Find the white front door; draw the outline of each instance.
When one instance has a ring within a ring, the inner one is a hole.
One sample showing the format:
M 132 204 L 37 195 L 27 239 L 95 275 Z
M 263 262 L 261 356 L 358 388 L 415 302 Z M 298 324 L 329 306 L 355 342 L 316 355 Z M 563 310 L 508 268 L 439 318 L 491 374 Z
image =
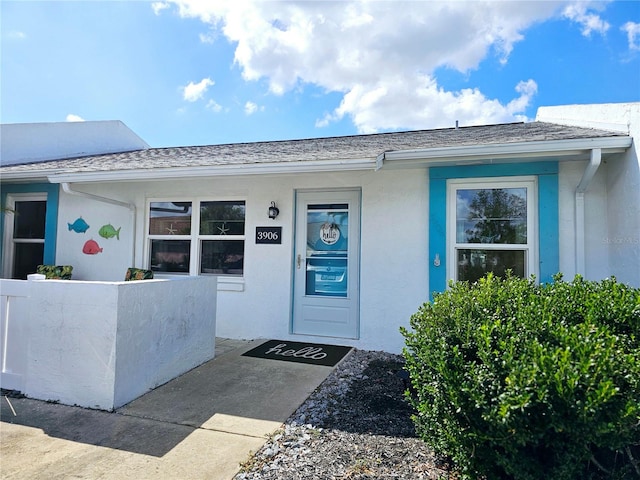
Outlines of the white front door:
M 296 199 L 296 234 L 294 258 L 294 301 L 292 330 L 293 334 L 315 335 L 355 339 L 359 337 L 359 277 L 360 233 L 360 190 L 339 190 L 318 192 L 298 192 Z

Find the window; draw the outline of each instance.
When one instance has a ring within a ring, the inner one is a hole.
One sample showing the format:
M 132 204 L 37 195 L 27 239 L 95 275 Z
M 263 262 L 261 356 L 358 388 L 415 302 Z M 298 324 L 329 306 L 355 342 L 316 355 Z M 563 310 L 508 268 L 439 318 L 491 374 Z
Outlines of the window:
M 6 256 L 7 273 L 10 278 L 19 279 L 26 279 L 28 274 L 35 273 L 37 266 L 44 263 L 45 231 L 47 204 L 47 199 L 46 195 L 7 195 L 7 206 L 10 210 L 5 215 L 6 246 L 7 246 Z
M 199 236 L 201 255 L 199 273 L 242 275 L 243 271 L 244 253 L 245 218 L 245 203 L 236 201 L 212 201 L 200 203 L 200 219 Z
M 447 282 L 455 277 L 453 255 L 455 251 L 453 244 L 455 237 L 453 228 L 456 196 L 450 190 L 456 186 L 470 188 L 515 187 L 510 181 L 528 183 L 527 198 L 528 229 L 527 233 L 528 251 L 528 275 L 534 274 L 539 282 L 545 283 L 553 281 L 553 275 L 560 271 L 559 260 L 559 194 L 558 161 L 517 162 L 513 163 L 434 167 L 429 168 L 429 293 L 432 300 L 434 292 L 443 292 L 447 287 Z
M 449 184 L 448 218 L 449 252 L 449 277 L 457 281 L 465 281 L 474 282 L 489 272 L 500 276 L 510 269 L 515 276 L 526 277 L 535 273 L 536 258 L 535 239 L 535 193 L 536 189 L 535 178 L 499 181 L 484 179 L 467 180 L 463 181 L 451 180 Z
M 150 268 L 155 272 L 175 274 L 212 274 L 241 276 L 243 272 L 245 232 L 245 201 L 152 201 L 149 205 L 149 228 L 148 232 Z

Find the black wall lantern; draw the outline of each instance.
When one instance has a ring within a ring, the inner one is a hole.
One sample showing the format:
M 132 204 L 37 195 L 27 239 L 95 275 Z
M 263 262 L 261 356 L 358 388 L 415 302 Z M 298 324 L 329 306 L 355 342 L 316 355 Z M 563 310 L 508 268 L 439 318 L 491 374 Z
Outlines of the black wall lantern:
M 272 200 L 271 205 L 268 210 L 268 215 L 270 219 L 275 219 L 279 214 L 279 210 L 276 206 L 274 200 L 273 202 Z

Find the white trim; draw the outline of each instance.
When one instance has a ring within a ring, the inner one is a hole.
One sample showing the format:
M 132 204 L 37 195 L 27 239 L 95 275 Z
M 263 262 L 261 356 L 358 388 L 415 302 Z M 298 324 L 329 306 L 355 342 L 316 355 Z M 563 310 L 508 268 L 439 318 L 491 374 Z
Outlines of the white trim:
M 213 198 L 208 196 L 187 197 L 183 196 L 171 196 L 167 197 L 159 197 L 147 198 L 145 204 L 143 259 L 144 268 L 151 269 L 150 260 L 151 240 L 182 240 L 190 242 L 190 250 L 189 273 L 154 272 L 154 277 L 161 278 L 170 278 L 178 276 L 209 276 L 213 274 L 200 274 L 200 257 L 202 240 L 241 240 L 245 242 L 245 249 L 246 253 L 247 231 L 246 206 L 247 202 L 246 197 L 232 196 L 226 196 Z M 204 202 L 245 202 L 245 235 L 203 235 L 199 234 L 200 224 L 200 205 Z M 191 202 L 191 233 L 187 235 L 175 235 L 149 234 L 150 213 L 150 204 L 157 202 Z M 244 291 L 244 266 L 242 275 L 228 275 L 218 274 L 218 291 Z
M 51 182 L 49 177 L 63 171 L 62 169 L 50 170 L 41 170 L 33 172 L 26 172 L 22 171 L 14 172 L 6 172 L 0 169 L 0 176 L 3 181 L 12 181 L 22 183 L 41 182 L 58 183 L 60 182 Z M 17 167 L 20 165 L 13 165 L 10 167 Z
M 384 157 L 385 167 L 396 167 L 424 165 L 433 166 L 458 165 L 463 164 L 503 163 L 507 162 L 512 163 L 519 158 L 531 161 L 532 157 L 538 157 L 540 161 L 552 158 L 559 160 L 569 160 L 561 157 L 583 156 L 588 155 L 592 149 L 599 148 L 605 153 L 619 153 L 631 146 L 632 141 L 631 137 L 614 137 L 594 138 L 586 139 L 511 143 L 491 145 L 477 145 L 396 151 L 386 152 Z
M 46 176 L 51 183 L 74 182 L 122 181 L 151 180 L 174 180 L 178 178 L 217 176 L 225 176 L 303 173 L 317 173 L 338 171 L 351 171 L 374 170 L 376 166 L 376 159 L 363 158 L 357 159 L 282 162 L 270 163 L 250 163 L 186 167 L 177 167 L 142 169 L 68 173 L 58 173 Z
M 329 188 L 327 189 L 299 189 L 295 190 L 294 244 L 292 274 L 292 285 L 293 289 L 290 328 L 290 334 L 297 335 L 351 339 L 360 339 L 360 268 L 362 216 L 362 192 L 360 188 Z M 344 203 L 348 205 L 348 219 L 347 276 L 348 287 L 345 297 L 338 296 L 311 294 L 306 294 L 308 211 L 309 204 L 337 204 Z
M 130 203 L 117 200 L 110 198 L 87 193 L 75 190 L 73 190 L 68 182 L 63 182 L 59 185 L 61 185 L 63 191 L 67 194 L 80 197 L 85 198 L 104 203 L 106 203 L 126 208 L 130 210 L 135 213 L 136 209 L 135 204 Z
M 539 256 L 538 221 L 538 184 L 536 176 L 522 176 L 518 177 L 492 177 L 453 179 L 447 180 L 446 231 L 447 265 L 447 280 L 457 280 L 456 253 L 457 249 L 500 250 L 525 250 L 525 278 L 532 275 L 539 276 L 538 260 Z M 460 189 L 481 188 L 491 189 L 496 188 L 523 188 L 527 188 L 527 244 L 492 244 L 470 243 L 458 243 L 456 239 L 456 226 L 457 214 L 456 191 Z
M 595 174 L 601 164 L 601 149 L 593 149 L 588 163 L 581 179 L 575 190 L 575 251 L 576 273 L 586 276 L 585 239 L 585 214 L 584 199 L 586 190 L 588 189 Z

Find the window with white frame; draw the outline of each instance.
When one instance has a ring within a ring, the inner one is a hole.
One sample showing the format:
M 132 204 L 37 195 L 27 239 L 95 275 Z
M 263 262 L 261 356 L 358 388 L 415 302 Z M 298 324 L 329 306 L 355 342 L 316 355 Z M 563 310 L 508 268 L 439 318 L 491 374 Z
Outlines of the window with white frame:
M 210 201 L 188 200 L 190 201 L 150 201 L 148 212 L 148 257 L 151 270 L 159 273 L 176 274 L 209 274 L 239 276 L 243 275 L 245 234 L 245 202 L 237 200 L 225 201 Z
M 458 281 L 474 282 L 489 272 L 502 277 L 508 269 L 516 276 L 525 277 L 536 274 L 537 243 L 536 226 L 537 213 L 536 202 L 536 177 L 519 178 L 495 179 L 449 180 L 447 208 L 448 212 L 448 264 L 449 278 Z
M 26 279 L 28 274 L 35 273 L 38 265 L 43 263 L 45 242 L 45 232 L 47 201 L 47 194 L 11 194 L 6 196 L 7 210 L 5 214 L 4 264 L 5 268 L 4 275 L 9 278 L 20 279 Z

